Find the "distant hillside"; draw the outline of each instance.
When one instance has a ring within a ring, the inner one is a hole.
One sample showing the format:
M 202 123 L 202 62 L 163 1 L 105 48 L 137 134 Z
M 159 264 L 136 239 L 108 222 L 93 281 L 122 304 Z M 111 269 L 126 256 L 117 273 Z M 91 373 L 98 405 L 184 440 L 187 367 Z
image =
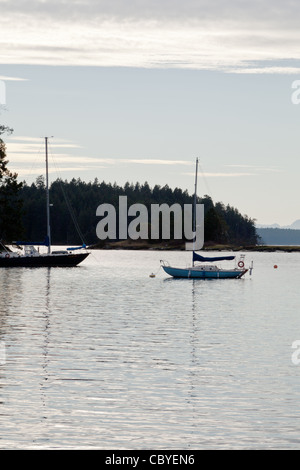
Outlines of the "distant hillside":
M 261 239 L 261 244 L 272 245 L 300 245 L 300 230 L 292 229 L 267 228 L 266 228 L 256 228 L 257 234 Z
M 297 220 L 291 224 L 292 225 L 288 228 L 300 230 L 300 219 Z
M 270 228 L 287 229 L 300 230 L 300 219 L 297 219 L 291 224 L 287 226 L 281 226 L 277 223 L 276 223 L 269 225 L 256 224 L 256 228 L 260 229 L 263 228 Z

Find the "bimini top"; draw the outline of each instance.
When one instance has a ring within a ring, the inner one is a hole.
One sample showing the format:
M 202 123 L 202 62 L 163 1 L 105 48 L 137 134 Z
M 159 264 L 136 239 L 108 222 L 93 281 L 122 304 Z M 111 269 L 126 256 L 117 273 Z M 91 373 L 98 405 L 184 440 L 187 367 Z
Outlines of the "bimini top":
M 231 256 L 215 257 L 204 257 L 194 252 L 193 253 L 193 261 L 208 262 L 220 261 L 227 260 L 234 260 L 235 258 L 235 256 Z

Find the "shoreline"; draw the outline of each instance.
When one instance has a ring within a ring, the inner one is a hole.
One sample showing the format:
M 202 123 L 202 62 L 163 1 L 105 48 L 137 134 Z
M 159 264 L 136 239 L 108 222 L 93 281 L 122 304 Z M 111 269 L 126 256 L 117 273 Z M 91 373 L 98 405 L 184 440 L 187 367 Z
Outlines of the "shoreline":
M 185 243 L 183 242 L 170 241 L 170 242 L 151 243 L 146 240 L 120 240 L 122 241 L 99 243 L 88 247 L 88 249 L 115 250 L 141 250 L 164 251 L 185 251 Z M 242 251 L 249 252 L 253 251 L 260 252 L 300 252 L 300 245 L 293 246 L 285 245 L 251 245 L 247 246 L 227 245 L 208 243 L 199 251 L 227 251 L 238 252 Z

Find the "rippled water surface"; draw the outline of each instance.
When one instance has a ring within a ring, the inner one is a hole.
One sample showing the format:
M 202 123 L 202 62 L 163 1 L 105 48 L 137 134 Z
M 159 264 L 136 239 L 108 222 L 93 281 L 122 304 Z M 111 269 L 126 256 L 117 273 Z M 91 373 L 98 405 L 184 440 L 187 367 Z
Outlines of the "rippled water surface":
M 292 362 L 292 343 L 300 338 L 300 304 L 299 299 L 300 253 L 255 253 L 247 255 L 248 263 L 254 259 L 254 274 L 239 280 L 173 280 L 159 269 L 159 260 L 163 258 L 184 265 L 190 257 L 188 252 L 96 251 L 77 268 L 0 269 L 0 343 L 2 354 L 0 365 L 0 449 L 56 448 L 141 449 L 195 449 L 300 448 L 300 366 Z M 153 272 L 158 273 L 154 279 L 148 276 Z

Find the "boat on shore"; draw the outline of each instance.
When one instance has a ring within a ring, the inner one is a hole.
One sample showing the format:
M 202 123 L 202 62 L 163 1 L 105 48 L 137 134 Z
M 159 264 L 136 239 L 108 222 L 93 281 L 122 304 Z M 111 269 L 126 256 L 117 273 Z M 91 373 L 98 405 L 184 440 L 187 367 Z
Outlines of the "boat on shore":
M 49 197 L 48 163 L 48 137 L 45 137 L 46 176 L 46 202 L 47 224 L 47 234 L 43 242 L 25 242 L 19 241 L 13 242 L 12 249 L 9 248 L 4 244 L 0 242 L 0 267 L 6 267 L 4 268 L 15 267 L 74 267 L 81 263 L 90 254 L 86 250 L 86 246 L 84 243 L 81 247 L 69 248 L 65 250 L 51 250 L 50 208 Z M 46 246 L 46 252 L 43 253 L 38 250 L 40 246 Z M 75 250 L 81 250 L 81 252 L 74 253 Z

